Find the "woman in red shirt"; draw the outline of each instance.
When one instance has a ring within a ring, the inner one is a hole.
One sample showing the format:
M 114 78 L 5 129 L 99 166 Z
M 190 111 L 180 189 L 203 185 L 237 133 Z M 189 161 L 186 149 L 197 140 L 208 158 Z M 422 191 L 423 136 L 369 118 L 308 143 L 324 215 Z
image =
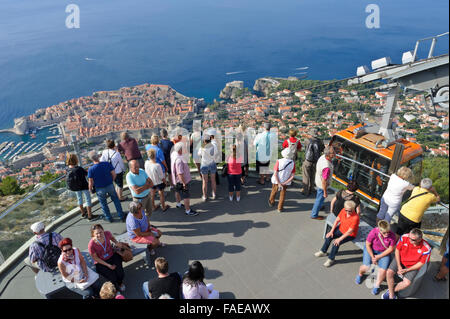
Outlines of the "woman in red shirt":
M 237 158 L 237 149 L 236 145 L 232 145 L 232 155 L 229 156 L 227 160 L 228 168 L 228 173 L 227 180 L 228 178 L 229 198 L 230 202 L 233 200 L 234 192 L 236 192 L 236 201 L 239 202 L 240 200 L 241 181 L 242 171 L 242 166 L 243 160 L 242 156 Z
M 103 227 L 100 224 L 92 225 L 91 232 L 91 239 L 88 245 L 88 250 L 94 261 L 97 273 L 101 274 L 115 285 L 117 290 L 124 291 L 126 286 L 123 284 L 124 272 L 122 265 L 122 257 L 114 251 L 111 242 L 112 242 L 119 248 L 126 248 L 123 244 L 117 241 L 109 231 L 104 231 Z
M 336 255 L 341 245 L 356 238 L 358 230 L 359 224 L 359 216 L 356 212 L 356 203 L 353 201 L 344 201 L 344 207 L 339 214 L 336 219 L 330 231 L 326 235 L 325 241 L 320 251 L 316 252 L 315 255 L 317 257 L 322 257 L 327 255 L 327 251 L 333 240 L 333 246 L 331 250 L 330 254 L 327 260 L 324 264 L 324 266 L 329 267 L 334 263 Z M 339 224 L 339 228 L 337 227 Z

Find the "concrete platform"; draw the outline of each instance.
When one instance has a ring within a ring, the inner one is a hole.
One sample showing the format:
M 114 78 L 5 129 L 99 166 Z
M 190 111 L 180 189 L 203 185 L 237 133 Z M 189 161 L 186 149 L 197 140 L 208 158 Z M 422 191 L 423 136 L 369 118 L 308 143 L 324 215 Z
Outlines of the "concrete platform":
M 325 258 L 316 258 L 313 254 L 321 247 L 324 221 L 311 220 L 309 216 L 314 202 L 313 196 L 306 198 L 300 194 L 299 181 L 287 190 L 284 213 L 268 206 L 267 202 L 272 185 L 266 182 L 266 186 L 257 185 L 256 179 L 250 178 L 243 188 L 240 202 L 229 202 L 226 179 L 221 179 L 216 200 L 201 201 L 201 181 L 196 177 L 191 191 L 193 208 L 200 213 L 196 217 L 185 216 L 184 210 L 175 208 L 173 191 L 167 197 L 172 208 L 164 213 L 160 210 L 153 213 L 151 222 L 163 232 L 161 239 L 167 246 L 156 250 L 156 254 L 152 259 L 163 255 L 169 262 L 169 271 L 185 272 L 190 262 L 200 260 L 206 269 L 206 283 L 212 282 L 222 298 L 279 299 L 380 299 L 379 295 L 373 296 L 364 283 L 356 286 L 354 279 L 362 260 L 362 251 L 350 241 L 341 248 L 334 265 L 328 269 L 323 266 Z M 1 299 L 42 299 L 35 286 L 34 273 L 20 261 L 16 266 L 0 279 Z M 111 224 L 102 220 L 91 222 L 80 217 L 73 218 L 56 229 L 64 236 L 72 238 L 74 245 L 82 250 L 86 249 L 90 238 L 90 227 L 98 221 L 108 230 L 117 235 L 126 231 L 125 224 L 119 221 L 114 206 L 110 204 L 116 222 Z M 144 265 L 141 254 L 125 265 L 126 298 L 143 298 L 141 287 L 143 282 L 156 276 L 155 269 Z M 430 268 L 419 291 L 412 298 L 435 299 L 449 299 L 448 282 L 438 283 L 431 280 L 439 265 L 441 258 L 437 251 L 433 250 Z M 53 297 L 58 298 L 79 298 L 70 291 L 66 290 Z M 101 214 L 101 207 L 97 204 L 94 208 L 94 214 Z M 128 202 L 122 202 L 123 210 L 128 212 Z M 327 206 L 335 194 L 331 193 L 326 202 Z M 387 287 L 385 282 L 382 291 Z

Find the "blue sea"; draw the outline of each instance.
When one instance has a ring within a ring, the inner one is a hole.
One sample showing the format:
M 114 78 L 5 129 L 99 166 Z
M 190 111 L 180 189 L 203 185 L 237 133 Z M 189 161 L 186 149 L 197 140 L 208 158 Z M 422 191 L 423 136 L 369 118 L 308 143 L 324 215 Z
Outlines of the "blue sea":
M 448 31 L 449 17 L 449 0 L 426 1 L 420 0 L 278 0 L 38 0 L 0 0 L 0 128 L 12 127 L 14 118 L 32 113 L 39 108 L 44 108 L 75 97 L 90 95 L 95 91 L 116 89 L 145 83 L 168 84 L 184 95 L 205 98 L 208 102 L 218 97 L 220 91 L 228 81 L 242 80 L 251 88 L 257 78 L 265 76 L 302 76 L 295 73 L 307 72 L 308 79 L 337 79 L 355 75 L 357 66 L 370 64 L 371 60 L 390 55 L 394 63 L 401 63 L 402 52 L 414 49 L 416 40 Z M 378 4 L 380 11 L 380 29 L 366 28 L 366 6 L 372 3 Z M 78 5 L 80 12 L 80 29 L 68 29 L 65 24 L 67 16 L 66 6 L 72 3 Z M 436 54 L 448 53 L 448 36 L 437 43 Z M 12 136 L 0 133 L 0 142 Z M 428 43 L 420 53 L 425 58 Z

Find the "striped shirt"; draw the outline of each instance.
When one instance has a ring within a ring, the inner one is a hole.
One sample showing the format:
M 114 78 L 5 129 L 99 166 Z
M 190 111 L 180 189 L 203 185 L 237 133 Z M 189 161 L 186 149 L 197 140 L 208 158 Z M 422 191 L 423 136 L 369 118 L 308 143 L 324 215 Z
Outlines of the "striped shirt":
M 29 257 L 32 263 L 37 262 L 40 269 L 46 272 L 50 272 L 52 270 L 47 267 L 42 260 L 45 248 L 38 244 L 37 242 L 42 243 L 45 247 L 49 242 L 49 233 L 44 233 L 44 234 L 36 236 L 36 241 L 31 244 L 29 248 Z M 52 236 L 52 241 L 53 245 L 58 246 L 58 243 L 63 239 L 61 235 L 53 231 Z

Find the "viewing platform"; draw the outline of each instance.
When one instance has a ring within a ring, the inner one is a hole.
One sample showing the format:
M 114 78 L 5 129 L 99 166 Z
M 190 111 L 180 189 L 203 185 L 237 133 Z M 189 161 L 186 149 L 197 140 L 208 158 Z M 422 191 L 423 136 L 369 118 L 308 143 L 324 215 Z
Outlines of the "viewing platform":
M 152 213 L 151 223 L 160 229 L 163 235 L 160 240 L 168 246 L 156 249 L 156 254 L 152 257 L 150 266 L 144 265 L 143 254 L 135 256 L 133 260 L 124 264 L 126 289 L 124 296 L 128 299 L 143 299 L 142 283 L 157 276 L 152 262 L 161 255 L 169 261 L 169 272 L 185 272 L 192 261 L 199 260 L 205 268 L 205 283 L 212 283 L 223 299 L 380 299 L 380 295 L 373 296 L 364 281 L 359 285 L 355 284 L 354 280 L 362 260 L 362 251 L 352 242 L 344 244 L 340 249 L 334 265 L 329 268 L 323 266 L 325 259 L 313 256 L 323 244 L 324 221 L 312 220 L 310 214 L 314 201 L 314 194 L 306 198 L 300 192 L 301 182 L 297 181 L 287 189 L 284 212 L 279 213 L 275 207 L 269 207 L 268 200 L 271 189 L 270 181 L 263 186 L 256 183 L 256 178 L 249 178 L 242 190 L 240 202 L 229 202 L 227 180 L 222 177 L 218 186 L 216 199 L 203 202 L 201 198 L 201 182 L 197 174 L 193 174 L 191 206 L 198 212 L 198 216 L 186 216 L 183 209 L 176 208 L 173 190 L 167 194 L 166 201 L 172 207 L 164 213 L 160 209 Z M 35 273 L 22 262 L 28 254 L 27 250 L 0 278 L 0 299 L 42 299 L 35 285 Z M 82 218 L 79 212 L 52 230 L 72 239 L 75 247 L 86 251 L 90 236 L 90 227 L 97 222 L 117 236 L 127 231 L 125 224 L 118 219 L 114 204 L 109 204 L 115 223 L 110 223 L 101 219 L 90 221 Z M 437 272 L 441 259 L 438 249 L 433 249 L 429 267 L 419 290 L 409 298 L 432 299 L 449 299 L 449 282 L 434 282 L 431 277 Z M 81 298 L 67 289 L 63 289 L 51 297 L 55 298 Z M 325 204 L 326 210 L 319 214 L 327 217 L 330 203 L 335 194 L 330 192 Z M 93 208 L 93 213 L 101 217 L 102 211 L 97 201 Z M 375 213 L 366 209 L 362 212 L 364 220 Z M 122 202 L 123 212 L 128 212 L 129 202 Z M 382 293 L 388 288 L 385 281 L 380 288 Z M 124 193 L 130 197 L 128 188 Z

